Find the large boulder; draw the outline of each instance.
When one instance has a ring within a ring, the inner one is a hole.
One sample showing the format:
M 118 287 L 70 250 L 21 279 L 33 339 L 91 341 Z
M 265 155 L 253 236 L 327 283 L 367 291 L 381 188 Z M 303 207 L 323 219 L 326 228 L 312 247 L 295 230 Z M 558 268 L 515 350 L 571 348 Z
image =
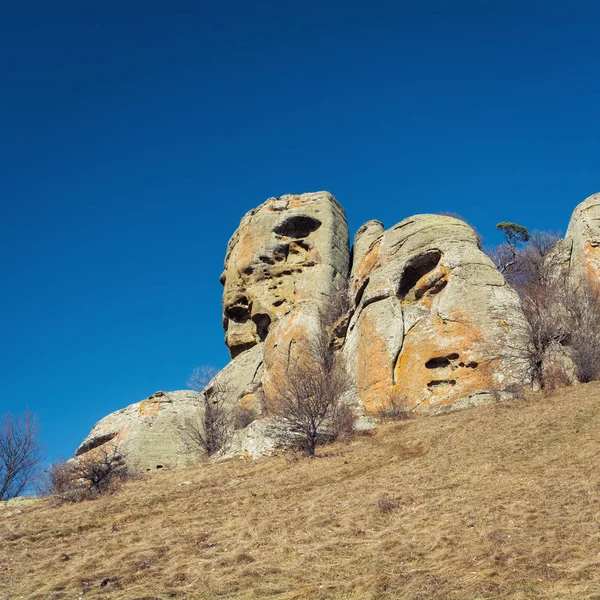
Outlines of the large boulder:
M 355 244 L 364 246 L 362 236 L 369 235 L 368 249 L 355 253 L 350 289 L 354 311 L 349 324 L 343 351 L 352 374 L 358 397 L 367 412 L 376 412 L 393 404 L 401 404 L 412 410 L 434 413 L 491 400 L 520 378 L 516 368 L 508 368 L 499 359 L 504 341 L 521 319 L 522 315 L 518 296 L 507 284 L 493 263 L 481 250 L 477 234 L 462 220 L 440 215 L 416 215 L 375 236 L 376 224 L 360 229 Z
M 170 392 L 156 392 L 144 400 L 133 404 L 110 414 L 97 423 L 76 451 L 76 460 L 97 456 L 103 451 L 111 452 L 115 450 L 122 455 L 133 470 L 140 472 L 150 472 L 166 468 L 187 466 L 198 459 L 197 451 L 189 445 L 183 430 L 187 420 L 196 418 L 202 406 L 201 393 L 183 390 Z

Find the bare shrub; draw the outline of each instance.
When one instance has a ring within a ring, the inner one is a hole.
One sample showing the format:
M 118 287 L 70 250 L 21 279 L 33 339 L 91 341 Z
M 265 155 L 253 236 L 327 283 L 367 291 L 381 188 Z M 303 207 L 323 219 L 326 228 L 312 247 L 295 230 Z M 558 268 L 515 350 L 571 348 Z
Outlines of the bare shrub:
M 233 426 L 235 430 L 244 429 L 254 421 L 257 419 L 257 414 L 253 409 L 241 406 L 238 406 L 234 412 Z
M 570 367 L 574 368 L 577 379 L 582 382 L 591 381 L 600 375 L 600 295 L 597 288 L 586 286 L 575 287 L 569 278 L 564 277 L 551 281 L 544 281 L 530 284 L 523 288 L 521 296 L 524 319 L 515 321 L 510 338 L 503 341 L 502 346 L 496 349 L 495 355 L 504 361 L 508 368 L 521 368 L 527 383 L 541 389 L 555 389 L 571 383 L 572 378 L 569 374 Z
M 388 514 L 392 513 L 398 509 L 400 505 L 400 502 L 397 498 L 388 496 L 384 496 L 377 500 L 377 507 L 378 511 L 382 514 Z
M 569 338 L 569 328 L 565 312 L 566 291 L 562 282 L 532 284 L 527 287 L 522 296 L 522 318 L 515 319 L 510 336 L 506 339 L 490 354 L 503 361 L 504 369 L 511 371 L 516 369 L 522 373 L 525 381 L 533 387 L 546 388 L 544 364 L 546 356 L 552 351 L 559 352 Z
M 565 366 L 560 360 L 553 359 L 546 362 L 544 366 L 543 385 L 544 383 L 542 390 L 545 395 L 550 395 L 562 388 L 569 386 L 571 382 L 566 371 Z
M 354 426 L 356 422 L 356 413 L 352 406 L 344 402 L 340 401 L 336 411 L 334 413 L 334 417 L 331 426 L 331 431 L 336 439 L 340 438 L 349 437 L 355 434 Z
M 583 285 L 569 291 L 567 298 L 567 304 L 566 308 L 569 321 L 570 338 L 568 342 L 577 377 L 580 382 L 587 382 L 595 380 L 600 376 L 600 293 L 598 288 L 590 285 Z
M 377 414 L 382 419 L 392 421 L 399 421 L 411 419 L 412 414 L 408 407 L 408 402 L 404 399 L 392 399 L 390 404 L 380 409 Z
M 350 428 L 350 421 L 354 419 L 350 409 L 343 401 L 343 396 L 348 390 L 349 377 L 341 360 L 337 360 L 329 345 L 327 328 L 323 325 L 319 330 L 319 334 L 303 357 L 290 365 L 286 373 L 278 379 L 273 387 L 278 391 L 266 397 L 266 410 L 273 417 L 274 423 L 271 433 L 279 445 L 285 449 L 297 451 L 314 458 L 317 446 L 333 441 Z M 321 315 L 322 319 L 326 319 L 328 315 Z
M 119 449 L 118 444 L 109 443 L 73 460 L 65 462 L 60 460 L 50 466 L 47 472 L 46 490 L 50 493 L 60 502 L 77 502 L 94 499 L 102 495 L 115 492 L 125 480 L 129 479 L 134 476 L 126 463 L 125 457 Z
M 0 501 L 4 501 L 18 496 L 22 493 L 34 482 L 38 465 L 43 458 L 44 452 L 39 442 L 39 436 L 40 428 L 34 415 L 26 410 L 23 417 L 14 416 L 9 413 L 5 414 L 0 422 Z
M 202 392 L 202 405 L 193 417 L 186 419 L 182 427 L 182 434 L 190 446 L 195 450 L 208 456 L 214 455 L 230 441 L 233 425 L 233 417 L 228 407 L 228 388 L 223 384 L 215 380 L 218 371 L 209 365 L 194 369 L 187 386 L 196 391 Z

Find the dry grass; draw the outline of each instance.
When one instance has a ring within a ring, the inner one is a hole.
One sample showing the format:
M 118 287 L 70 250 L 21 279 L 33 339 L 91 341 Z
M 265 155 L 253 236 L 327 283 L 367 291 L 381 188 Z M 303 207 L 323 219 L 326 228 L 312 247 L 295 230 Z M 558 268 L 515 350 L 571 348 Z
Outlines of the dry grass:
M 479 599 L 488 598 L 533 599 L 600 598 L 600 384 L 587 384 L 564 390 L 549 398 L 537 396 L 521 401 L 479 408 L 436 418 L 419 418 L 386 426 L 373 436 L 320 449 L 320 458 L 292 463 L 280 457 L 253 463 L 239 460 L 164 473 L 126 484 L 117 494 L 81 504 L 54 506 L 48 500 L 22 508 L 22 513 L 0 516 L 0 599 L 124 598 L 141 600 L 176 598 L 305 599 Z

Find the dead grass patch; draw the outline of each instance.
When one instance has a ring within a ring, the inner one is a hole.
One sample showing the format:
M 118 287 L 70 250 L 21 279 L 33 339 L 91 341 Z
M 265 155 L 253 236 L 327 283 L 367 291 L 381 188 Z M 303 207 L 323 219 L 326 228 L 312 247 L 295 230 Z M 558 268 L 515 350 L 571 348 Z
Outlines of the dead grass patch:
M 0 598 L 61 599 L 73 598 L 116 599 L 299 599 L 400 600 L 567 599 L 600 598 L 600 472 L 597 467 L 600 433 L 600 384 L 587 384 L 559 391 L 549 399 L 538 394 L 522 400 L 384 426 L 371 436 L 319 449 L 320 458 L 289 463 L 282 457 L 251 463 L 235 460 L 219 464 L 204 463 L 192 469 L 164 472 L 126 484 L 115 494 L 80 504 L 55 506 L 48 500 L 22 508 L 22 512 L 0 517 Z

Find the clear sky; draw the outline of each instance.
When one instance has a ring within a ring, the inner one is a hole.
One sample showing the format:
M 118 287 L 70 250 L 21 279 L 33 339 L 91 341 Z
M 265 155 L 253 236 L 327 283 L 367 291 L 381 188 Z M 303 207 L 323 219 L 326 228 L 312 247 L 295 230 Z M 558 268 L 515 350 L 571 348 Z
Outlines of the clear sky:
M 494 226 L 500 220 L 516 221 L 532 229 L 565 229 L 573 206 L 600 188 L 600 59 L 598 2 L 463 1 L 225 2 L 182 1 L 28 2 L 1 2 L 0 35 L 0 246 L 2 293 L 0 299 L 0 412 L 30 409 L 39 415 L 49 459 L 70 455 L 99 418 L 159 390 L 182 389 L 195 365 L 223 366 L 228 360 L 221 327 L 219 279 L 227 241 L 244 213 L 270 196 L 328 189 L 346 208 L 351 234 L 367 219 L 378 218 L 388 227 L 415 213 L 451 211 L 461 214 L 481 232 L 489 245 L 499 241 Z

